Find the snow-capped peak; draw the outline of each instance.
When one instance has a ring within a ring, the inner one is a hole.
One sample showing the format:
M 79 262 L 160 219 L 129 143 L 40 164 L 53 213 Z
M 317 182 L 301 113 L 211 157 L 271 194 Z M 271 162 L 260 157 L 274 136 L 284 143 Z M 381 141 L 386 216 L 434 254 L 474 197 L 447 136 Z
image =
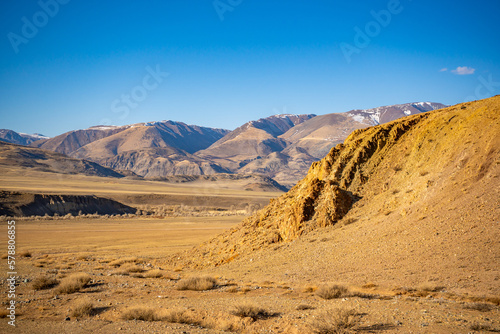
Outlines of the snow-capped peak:
M 23 136 L 27 136 L 32 138 L 43 139 L 47 139 L 51 137 L 49 137 L 38 133 L 32 134 L 28 134 L 19 132 L 18 134 Z

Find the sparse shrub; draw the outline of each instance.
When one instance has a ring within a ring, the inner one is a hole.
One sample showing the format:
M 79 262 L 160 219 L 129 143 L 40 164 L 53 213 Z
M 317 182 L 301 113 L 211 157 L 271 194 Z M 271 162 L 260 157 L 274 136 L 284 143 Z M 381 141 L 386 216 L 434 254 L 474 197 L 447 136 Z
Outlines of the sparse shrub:
M 34 290 L 41 290 L 48 289 L 52 288 L 58 284 L 60 282 L 56 279 L 51 277 L 45 276 L 40 276 L 36 278 L 32 281 L 32 286 Z
M 83 288 L 90 282 L 91 278 L 88 274 L 84 273 L 76 273 L 64 278 L 54 292 L 57 294 L 69 294 L 74 293 L 79 291 Z
M 213 289 L 216 285 L 217 284 L 217 280 L 216 279 L 211 277 L 206 276 L 204 277 L 193 277 L 181 280 L 178 284 L 177 287 L 178 290 L 186 290 L 201 291 Z
M 242 305 L 238 305 L 232 313 L 234 315 L 241 317 L 249 317 L 253 319 L 254 320 L 266 318 L 272 315 L 269 312 L 262 308 L 254 305 L 248 304 L 244 304 Z
M 92 302 L 88 300 L 78 300 L 72 308 L 71 315 L 78 318 L 80 317 L 84 317 L 93 315 L 94 311 L 94 307 Z
M 298 305 L 296 308 L 296 310 L 306 310 L 315 309 L 315 307 L 309 305 L 301 304 L 302 305 Z
M 400 166 L 394 166 L 393 169 L 395 172 L 398 172 L 402 170 L 402 167 Z
M 428 172 L 426 171 L 420 171 L 420 174 L 419 172 L 420 176 L 424 176 L 428 175 Z
M 347 288 L 343 286 L 337 285 L 326 285 L 319 287 L 316 291 L 316 295 L 322 298 L 327 300 L 347 296 L 348 292 Z
M 120 317 L 124 320 L 132 320 L 153 321 L 157 321 L 161 320 L 159 316 L 156 313 L 154 309 L 145 307 L 133 307 L 125 309 L 122 313 Z
M 333 310 L 329 310 L 325 312 L 316 318 L 311 324 L 313 329 L 315 333 L 322 334 L 342 334 L 355 333 L 354 328 L 358 325 L 360 320 L 357 312 L 353 310 L 335 309 Z

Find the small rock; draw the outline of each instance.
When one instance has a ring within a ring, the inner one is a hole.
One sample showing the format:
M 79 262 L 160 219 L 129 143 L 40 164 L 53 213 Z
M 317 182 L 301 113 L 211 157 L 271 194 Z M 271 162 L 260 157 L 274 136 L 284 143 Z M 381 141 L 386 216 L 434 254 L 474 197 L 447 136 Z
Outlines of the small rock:
M 66 317 L 65 320 L 66 321 L 70 321 L 71 320 L 70 317 Z

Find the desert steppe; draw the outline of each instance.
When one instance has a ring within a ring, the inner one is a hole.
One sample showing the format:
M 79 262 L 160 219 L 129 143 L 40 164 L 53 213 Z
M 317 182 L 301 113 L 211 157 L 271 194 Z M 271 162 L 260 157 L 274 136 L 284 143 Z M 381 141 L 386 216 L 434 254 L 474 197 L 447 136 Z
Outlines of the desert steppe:
M 499 96 L 406 118 L 380 126 L 356 131 L 320 162 L 313 164 L 307 176 L 287 193 L 251 190 L 246 179 L 197 179 L 190 182 L 149 181 L 126 177 L 121 179 L 51 173 L 3 165 L 0 180 L 2 191 L 28 193 L 93 195 L 112 199 L 152 214 L 95 215 L 91 214 L 16 218 L 16 269 L 18 276 L 15 330 L 8 324 L 7 311 L 3 310 L 0 331 L 22 333 L 365 333 L 464 333 L 500 331 L 499 167 L 498 116 Z M 3 217 L 0 248 L 7 250 L 7 217 Z M 3 306 L 8 306 L 8 282 L 2 278 Z M 0 269 L 9 272 L 5 251 Z

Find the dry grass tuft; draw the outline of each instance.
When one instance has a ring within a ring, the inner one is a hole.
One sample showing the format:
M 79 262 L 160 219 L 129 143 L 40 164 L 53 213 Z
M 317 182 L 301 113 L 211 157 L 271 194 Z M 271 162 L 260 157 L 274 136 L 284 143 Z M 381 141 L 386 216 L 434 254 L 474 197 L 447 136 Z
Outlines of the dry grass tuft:
M 19 256 L 22 257 L 28 258 L 32 256 L 32 253 L 29 251 L 23 251 L 19 253 Z
M 238 286 L 233 286 L 229 287 L 226 291 L 226 292 L 231 293 L 235 293 L 239 291 L 239 290 Z
M 84 273 L 76 273 L 64 278 L 59 285 L 55 290 L 54 293 L 59 294 L 67 294 L 74 293 L 79 291 L 83 288 L 90 282 L 91 278 L 88 274 Z
M 296 308 L 296 310 L 306 310 L 315 309 L 315 307 L 309 305 L 301 304 L 302 305 L 298 305 Z
M 32 286 L 34 290 L 43 290 L 52 288 L 59 284 L 58 280 L 52 277 L 44 276 L 40 276 L 36 278 L 32 281 Z
M 131 320 L 154 321 L 158 321 L 162 319 L 157 315 L 155 310 L 153 308 L 141 307 L 131 307 L 126 309 L 122 312 L 121 317 L 124 320 Z
M 375 294 L 366 293 L 360 292 L 353 292 L 349 294 L 349 297 L 356 297 L 366 299 L 375 299 L 380 298 L 380 296 Z
M 316 291 L 316 295 L 322 298 L 327 300 L 332 299 L 344 297 L 348 295 L 348 290 L 346 287 L 338 285 L 326 285 L 319 287 Z
M 500 297 L 486 297 L 484 300 L 488 302 L 490 302 L 496 305 L 500 305 Z
M 446 288 L 443 286 L 441 286 L 430 283 L 423 283 L 418 286 L 417 289 L 418 290 L 425 292 L 438 292 L 443 290 Z
M 232 313 L 232 314 L 242 318 L 247 317 L 249 317 L 253 319 L 253 320 L 262 319 L 272 316 L 269 312 L 262 308 L 254 305 L 248 304 L 244 304 L 242 305 L 238 305 Z
M 313 293 L 319 288 L 316 286 L 307 286 L 305 287 L 304 287 L 302 291 L 305 293 Z
M 0 310 L 0 318 L 5 318 L 9 315 L 9 311 L 7 309 L 3 308 L 1 309 Z
M 92 302 L 84 299 L 85 300 L 78 300 L 72 308 L 71 315 L 74 317 L 80 318 L 81 317 L 85 317 L 93 315 L 94 311 L 94 307 Z
M 493 305 L 488 304 L 484 303 L 473 303 L 469 304 L 463 305 L 464 309 L 475 310 L 483 312 L 487 312 L 493 309 L 494 308 Z
M 115 267 L 118 267 L 125 263 L 135 263 L 139 261 L 140 260 L 136 257 L 127 257 L 129 258 L 124 258 L 115 260 L 108 263 L 108 265 Z
M 132 273 L 141 273 L 145 270 L 133 263 L 128 263 L 126 264 L 125 264 L 118 269 L 113 272 L 114 275 L 128 275 Z
M 153 270 L 148 271 L 142 275 L 146 278 L 161 278 L 165 277 L 165 272 L 161 270 L 157 269 L 153 269 Z
M 489 324 L 485 324 L 473 323 L 472 325 L 471 323 L 470 329 L 474 331 L 491 331 L 493 330 L 491 326 Z
M 162 321 L 163 320 L 172 323 L 186 324 L 193 325 L 201 325 L 202 323 L 202 319 L 198 319 L 194 314 L 194 313 L 184 310 L 170 310 L 161 316 Z
M 341 334 L 356 333 L 355 328 L 359 323 L 361 321 L 357 312 L 353 310 L 333 309 L 325 312 L 319 316 L 311 323 L 314 333 L 321 334 Z
M 217 280 L 215 278 L 206 276 L 204 277 L 193 277 L 181 280 L 178 284 L 177 287 L 178 290 L 185 290 L 200 291 L 209 290 L 215 288 L 217 284 Z

